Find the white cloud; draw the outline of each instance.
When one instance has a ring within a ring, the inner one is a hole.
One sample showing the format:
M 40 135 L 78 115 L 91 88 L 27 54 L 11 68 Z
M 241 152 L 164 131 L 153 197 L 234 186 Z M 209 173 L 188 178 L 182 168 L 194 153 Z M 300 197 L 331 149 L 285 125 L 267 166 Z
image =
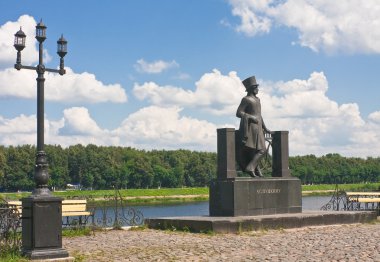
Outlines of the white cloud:
M 236 31 L 244 33 L 249 36 L 254 36 L 258 34 L 267 33 L 270 31 L 271 26 L 272 22 L 270 18 L 264 15 L 259 14 L 264 11 L 268 8 L 269 1 L 255 0 L 250 1 L 238 0 L 230 0 L 230 2 L 233 6 L 232 13 L 235 16 L 239 16 L 241 19 L 241 24 L 236 27 Z M 257 11 L 255 12 L 251 10 Z
M 12 119 L 7 119 L 1 116 L 0 117 L 0 144 L 5 145 L 31 144 L 36 144 L 36 116 L 34 115 L 29 116 L 21 115 Z
M 133 144 L 138 147 L 146 148 L 150 149 L 155 148 L 167 148 L 172 149 L 185 148 L 195 150 L 216 150 L 216 126 L 209 122 L 188 117 L 181 116 L 180 113 L 182 109 L 178 107 L 170 107 L 164 108 L 155 106 L 145 107 L 128 116 L 122 123 L 120 127 L 113 132 L 120 138 L 123 144 Z
M 215 121 L 228 123 L 222 126 L 238 127 L 238 120 L 235 116 L 236 109 L 245 92 L 240 79 L 234 71 L 224 75 L 218 69 L 205 74 L 196 82 L 194 91 L 170 86 L 160 86 L 152 82 L 141 85 L 135 84 L 133 92 L 138 99 L 147 100 L 151 105 L 126 116 L 117 128 L 110 130 L 101 127 L 85 107 L 76 107 L 65 109 L 62 118 L 58 120 L 45 119 L 46 143 L 66 146 L 79 143 L 86 144 L 129 146 L 147 149 L 163 148 L 168 149 L 186 148 L 184 149 L 216 151 L 216 129 L 222 127 L 211 122 Z M 380 155 L 380 111 L 373 112 L 366 118 L 361 117 L 358 105 L 354 103 L 340 104 L 326 96 L 329 88 L 328 80 L 322 72 L 314 72 L 306 79 L 293 79 L 288 81 L 272 82 L 259 79 L 260 88 L 259 95 L 264 119 L 268 128 L 272 130 L 289 130 L 289 145 L 291 155 L 339 153 L 343 155 L 364 157 Z M 0 116 L 0 145 L 35 144 L 36 139 L 35 116 L 21 115 L 12 119 L 7 119 Z M 201 115 L 203 120 L 187 116 L 183 108 Z
M 185 73 L 179 73 L 179 74 L 173 77 L 173 79 L 186 80 L 190 79 L 191 77 L 189 74 Z
M 162 148 L 171 149 L 183 148 L 194 150 L 216 150 L 216 126 L 208 122 L 180 115 L 182 108 L 176 107 L 160 108 L 162 107 L 150 106 L 152 107 L 143 108 L 131 114 L 123 121 L 119 127 L 113 130 L 102 129 L 90 115 L 87 109 L 83 107 L 76 107 L 65 109 L 63 113 L 63 118 L 57 121 L 45 119 L 45 142 L 48 144 L 59 144 L 63 146 L 67 146 L 77 144 L 87 144 L 129 146 L 146 149 Z M 13 119 L 5 119 L 0 116 L 0 144 L 7 145 L 32 144 L 36 144 L 36 119 L 35 115 L 27 116 L 22 115 Z
M 267 127 L 273 130 L 290 130 L 290 145 L 291 155 L 315 154 L 319 155 L 336 152 L 346 155 L 363 156 L 380 154 L 380 150 L 375 148 L 380 148 L 380 113 L 374 112 L 369 116 L 367 121 L 361 117 L 359 108 L 357 104 L 339 104 L 329 98 L 326 94 L 329 88 L 327 79 L 323 72 L 313 72 L 307 80 L 295 79 L 285 82 L 274 82 L 259 80 L 260 86 L 259 96 L 262 102 L 262 111 Z M 240 79 L 235 72 L 230 72 L 227 76 L 216 70 L 212 72 L 204 74 L 196 83 L 195 91 L 187 90 L 178 87 L 160 86 L 152 82 L 141 85 L 135 84 L 134 91 L 135 96 L 141 100 L 145 99 L 158 107 L 171 106 L 183 107 L 202 111 L 202 118 L 211 119 L 217 115 L 221 118 L 231 119 L 235 114 L 240 100 L 245 94 Z M 205 111 L 213 116 L 207 118 Z M 237 128 L 236 123 L 229 122 L 233 125 Z M 368 150 L 363 148 L 372 148 Z
M 274 130 L 290 130 L 290 152 L 294 155 L 314 154 L 319 155 L 330 153 L 339 153 L 344 155 L 365 157 L 370 155 L 373 156 L 379 155 L 380 137 L 377 132 L 380 128 L 380 123 L 372 123 L 367 121 L 361 117 L 358 105 L 354 103 L 341 105 L 327 97 L 326 93 L 328 89 L 328 82 L 323 73 L 319 73 L 313 72 L 308 80 L 302 80 L 296 79 L 288 82 L 268 83 L 264 82 L 261 94 L 262 110 L 268 127 Z M 373 120 L 377 114 L 371 114 Z
M 22 133 L 26 134 L 29 133 L 36 132 L 36 119 L 35 115 L 27 116 L 23 115 L 18 116 L 13 119 L 6 119 L 1 116 L 0 117 L 0 134 L 5 134 Z
M 74 107 L 63 110 L 63 118 L 58 121 L 48 121 L 47 126 L 45 123 L 46 135 L 45 143 L 58 144 L 64 146 L 79 144 L 88 145 L 86 144 L 109 145 L 115 145 L 118 143 L 118 139 L 112 136 L 109 130 L 101 128 L 91 116 L 87 108 L 81 107 Z
M 380 111 L 376 111 L 376 112 L 371 113 L 368 117 L 369 120 L 374 122 L 380 124 Z
M 331 101 L 326 95 L 326 91 L 328 90 L 328 85 L 327 80 L 323 72 L 313 72 L 308 80 L 295 79 L 291 81 L 274 83 L 274 84 L 262 82 L 261 97 L 266 101 L 263 104 L 264 111 L 270 114 L 273 118 L 288 117 L 320 117 L 335 116 L 337 115 L 338 105 L 335 101 Z
M 59 134 L 66 135 L 83 135 L 94 136 L 101 135 L 102 131 L 95 121 L 91 118 L 87 108 L 81 107 L 72 107 L 74 108 L 65 109 L 63 112 L 64 116 L 63 121 L 64 119 L 64 127 L 59 130 Z
M 70 68 L 66 68 L 66 73 L 63 77 L 58 74 L 46 72 L 45 75 L 45 99 L 47 100 L 65 103 L 75 103 L 79 102 L 88 103 L 96 103 L 105 102 L 122 103 L 127 101 L 127 96 L 120 84 L 114 84 L 106 85 L 96 79 L 95 75 L 86 72 L 79 74 L 73 72 Z M 31 99 L 36 97 L 36 72 L 32 70 L 22 70 L 18 71 L 14 69 L 11 68 L 0 71 L 0 97 L 14 97 Z
M 133 93 L 138 99 L 142 100 L 147 99 L 151 104 L 162 106 L 169 105 L 193 107 L 198 107 L 211 113 L 217 115 L 227 115 L 232 113 L 239 102 L 244 93 L 244 88 L 239 77 L 238 78 L 236 72 L 231 72 L 227 75 L 222 75 L 220 71 L 215 69 L 210 73 L 204 74 L 195 84 L 195 91 L 187 90 L 178 87 L 168 86 L 160 86 L 153 82 L 145 83 L 141 85 L 137 84 L 134 85 Z
M 38 63 L 38 52 L 37 41 L 35 38 L 35 30 L 36 22 L 33 17 L 27 15 L 23 15 L 15 22 L 9 21 L 0 27 L 0 69 L 5 68 L 13 67 L 16 61 L 17 52 L 13 45 L 14 43 L 14 35 L 22 26 L 22 30 L 26 35 L 26 45 L 25 49 L 21 52 L 22 56 L 22 65 L 30 65 Z M 47 51 L 44 49 L 44 58 L 46 62 L 50 62 L 50 57 Z
M 329 53 L 340 51 L 351 53 L 380 53 L 380 2 L 376 0 L 358 1 L 334 0 L 336 1 L 324 0 L 311 1 L 307 0 L 286 0 L 282 1 L 264 0 L 230 0 L 233 15 L 240 17 L 241 23 L 234 28 L 239 32 L 241 32 L 249 36 L 253 36 L 263 33 L 268 33 L 273 25 L 284 26 L 297 29 L 299 36 L 299 44 L 308 47 L 315 51 L 323 50 Z
M 145 61 L 144 59 L 140 59 L 136 62 L 135 67 L 135 69 L 139 72 L 143 73 L 156 74 L 160 73 L 171 68 L 177 67 L 179 66 L 177 62 L 173 60 L 173 61 L 168 62 L 161 60 L 150 62 L 150 63 Z
M 79 144 L 85 144 L 112 145 L 117 144 L 118 139 L 111 136 L 109 130 L 100 128 L 95 121 L 90 115 L 87 109 L 83 107 L 75 107 L 63 110 L 63 116 L 60 120 L 56 121 L 45 118 L 45 144 L 58 144 L 64 146 Z M 0 116 L 0 144 L 7 145 L 36 144 L 36 115 L 31 115 L 29 116 L 21 115 L 12 119 L 6 119 Z

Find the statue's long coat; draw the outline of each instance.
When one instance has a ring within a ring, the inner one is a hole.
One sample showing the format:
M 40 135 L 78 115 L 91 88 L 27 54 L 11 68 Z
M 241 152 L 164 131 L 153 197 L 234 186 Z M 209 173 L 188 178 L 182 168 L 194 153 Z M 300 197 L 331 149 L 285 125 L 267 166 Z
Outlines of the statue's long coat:
M 242 141 L 245 146 L 251 148 L 259 150 L 265 150 L 265 140 L 264 136 L 263 127 L 264 123 L 261 114 L 261 108 L 260 99 L 255 96 L 246 96 L 242 99 L 237 111 L 237 116 L 241 118 L 239 130 L 239 134 Z M 254 123 L 252 119 L 249 119 L 249 115 L 255 116 L 259 123 Z

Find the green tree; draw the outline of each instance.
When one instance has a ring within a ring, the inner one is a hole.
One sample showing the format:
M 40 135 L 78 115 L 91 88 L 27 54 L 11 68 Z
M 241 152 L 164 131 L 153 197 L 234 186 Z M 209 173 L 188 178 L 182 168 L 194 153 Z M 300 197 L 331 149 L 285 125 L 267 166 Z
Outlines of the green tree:
M 7 163 L 6 154 L 5 150 L 7 150 L 2 146 L 0 146 L 0 191 L 4 190 L 5 184 L 4 186 L 5 180 L 5 171 L 7 168 Z
M 34 187 L 34 182 L 33 175 L 34 177 L 35 147 L 28 145 L 22 145 L 24 146 L 13 147 L 9 147 L 6 153 L 6 157 L 7 163 L 4 176 L 4 186 L 7 191 L 30 190 Z
M 49 166 L 49 173 L 50 175 L 49 186 L 59 189 L 64 189 L 70 181 L 68 166 L 68 158 L 67 151 L 60 146 L 56 146 L 46 145 L 45 150 L 47 155 Z

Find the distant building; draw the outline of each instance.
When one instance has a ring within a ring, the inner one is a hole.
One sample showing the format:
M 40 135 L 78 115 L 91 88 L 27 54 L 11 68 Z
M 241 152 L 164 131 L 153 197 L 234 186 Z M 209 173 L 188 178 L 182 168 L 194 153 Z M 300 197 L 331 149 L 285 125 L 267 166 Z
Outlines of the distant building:
M 79 184 L 67 184 L 66 186 L 66 190 L 81 190 L 82 186 Z

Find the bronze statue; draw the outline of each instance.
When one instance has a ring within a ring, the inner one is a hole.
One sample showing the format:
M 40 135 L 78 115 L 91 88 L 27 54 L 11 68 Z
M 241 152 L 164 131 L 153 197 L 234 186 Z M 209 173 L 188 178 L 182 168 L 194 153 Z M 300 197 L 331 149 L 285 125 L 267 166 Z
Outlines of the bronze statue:
M 261 177 L 263 176 L 258 165 L 266 150 L 265 143 L 265 136 L 264 132 L 271 134 L 272 132 L 266 128 L 261 113 L 261 107 L 260 100 L 257 96 L 258 92 L 258 85 L 254 76 L 253 76 L 246 79 L 242 82 L 246 89 L 247 95 L 242 100 L 237 110 L 236 117 L 241 118 L 239 130 L 237 131 L 236 146 L 237 161 L 243 171 L 248 173 L 251 177 Z

